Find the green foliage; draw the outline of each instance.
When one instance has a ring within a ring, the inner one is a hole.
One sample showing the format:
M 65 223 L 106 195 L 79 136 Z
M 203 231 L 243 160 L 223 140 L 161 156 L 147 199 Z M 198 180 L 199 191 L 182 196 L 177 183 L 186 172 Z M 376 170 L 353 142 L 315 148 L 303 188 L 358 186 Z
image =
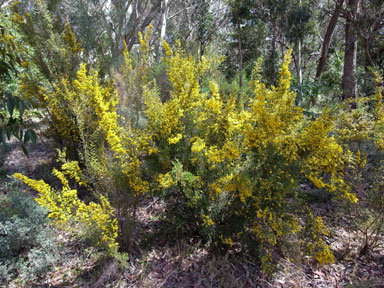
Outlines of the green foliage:
M 23 115 L 25 110 L 25 106 L 24 101 L 18 98 L 9 95 L 5 105 L 7 109 L 8 115 L 0 114 L 0 144 L 6 144 L 6 141 L 11 139 L 11 136 L 15 137 L 20 143 L 22 149 L 25 154 L 28 155 L 28 152 L 25 145 L 29 142 L 36 144 L 37 139 L 37 135 L 35 131 L 31 129 L 29 124 L 24 122 Z M 16 112 L 17 116 L 13 114 Z
M 235 30 L 229 34 L 231 40 L 224 43 L 227 47 L 225 50 L 226 59 L 222 66 L 229 79 L 233 79 L 238 68 L 239 55 L 238 54 L 239 36 L 241 41 L 243 61 L 243 67 L 248 76 L 250 74 L 256 59 L 265 55 L 262 46 L 268 34 L 267 30 L 268 28 L 266 24 L 263 20 L 263 13 L 259 3 L 256 1 L 251 0 L 241 1 L 235 0 L 237 1 L 230 1 L 228 16 Z
M 94 245 L 114 251 L 119 247 L 115 240 L 117 237 L 117 222 L 114 218 L 114 212 L 107 199 L 101 195 L 98 197 L 100 203 L 91 202 L 86 203 L 78 199 L 77 190 L 71 189 L 67 177 L 74 179 L 79 185 L 88 186 L 86 182 L 82 179 L 81 170 L 76 161 L 67 161 L 65 160 L 61 167 L 62 171 L 53 169 L 52 174 L 56 176 L 60 181 L 62 185 L 61 191 L 56 191 L 49 185 L 42 180 L 39 181 L 33 180 L 19 173 L 15 173 L 14 177 L 22 181 L 39 192 L 39 197 L 35 200 L 40 206 L 46 208 L 49 212 L 48 216 L 56 226 L 64 230 L 68 230 L 81 237 L 89 241 Z M 61 152 L 61 158 L 65 159 L 65 153 Z
M 356 101 L 356 109 L 351 109 L 351 101 L 348 101 L 336 109 L 337 125 L 335 132 L 340 143 L 351 150 L 356 152 L 356 158 L 353 165 L 345 171 L 345 179 L 359 199 L 358 205 L 352 205 L 349 203 L 344 203 L 343 208 L 339 213 L 348 220 L 348 224 L 355 230 L 355 240 L 359 241 L 360 247 L 354 247 L 357 252 L 360 256 L 370 254 L 377 246 L 378 240 L 383 230 L 384 220 L 383 216 L 384 212 L 384 204 L 382 195 L 383 159 L 383 106 L 382 85 L 381 76 L 376 72 L 376 77 L 373 82 L 376 83 L 375 93 L 369 98 L 361 98 Z
M 297 43 L 298 41 L 302 41 L 307 34 L 310 34 L 312 26 L 310 21 L 312 16 L 313 12 L 307 2 L 303 5 L 297 5 L 293 4 L 290 8 L 288 12 L 287 19 L 286 36 L 290 42 Z
M 1 85 L 0 92 L 0 144 L 6 145 L 6 140 L 9 141 L 12 135 L 19 140 L 23 152 L 28 155 L 25 144 L 31 141 L 36 144 L 37 137 L 36 133 L 31 129 L 29 124 L 24 121 L 23 116 L 26 109 L 26 102 L 19 97 L 15 96 L 17 92 L 17 85 L 14 85 L 19 71 L 29 64 L 22 60 L 20 54 L 24 50 L 17 37 L 13 35 L 8 27 L 4 26 L 0 26 L 1 35 L 0 36 L 0 52 L 1 56 L 0 63 L 0 81 Z M 4 25 L 9 24 L 10 21 L 7 16 L 1 13 L 0 18 L 4 23 Z
M 0 205 L 1 209 L 0 214 L 0 283 L 5 285 L 18 276 L 25 285 L 31 281 L 35 281 L 37 278 L 53 268 L 59 261 L 59 251 L 55 239 L 55 233 L 50 227 L 46 225 L 46 210 L 42 208 L 29 196 L 19 191 L 19 187 L 14 184 L 3 184 L 3 188 L 7 188 L 7 195 L 0 200 Z
M 74 76 L 78 67 L 81 49 L 76 40 L 71 30 L 67 24 L 59 18 L 54 18 L 50 9 L 54 6 L 44 1 L 37 1 L 33 3 L 33 9 L 30 9 L 28 1 L 24 2 L 16 2 L 11 7 L 14 23 L 23 36 L 23 41 L 31 48 L 30 52 L 30 60 L 31 64 L 36 66 L 40 75 L 34 75 L 30 73 L 28 76 L 37 78 L 49 88 L 49 84 L 66 77 Z
M 210 10 L 211 1 L 205 0 L 194 0 L 195 10 L 193 17 L 195 18 L 196 25 L 197 39 L 199 43 L 200 48 L 199 54 L 201 58 L 204 55 L 206 46 L 214 35 L 214 20 L 212 14 L 209 10 Z
M 20 98 L 32 104 L 36 108 L 40 109 L 41 113 L 45 116 L 43 120 L 48 126 L 47 133 L 57 138 L 60 138 L 60 142 L 69 141 L 75 148 L 79 141 L 79 136 L 74 130 L 72 121 L 74 116 L 68 107 L 68 102 L 64 101 L 60 89 L 61 82 L 68 78 L 74 77 L 80 63 L 80 56 L 82 49 L 80 43 L 76 39 L 70 27 L 67 23 L 61 23 L 59 19 L 54 19 L 50 10 L 53 7 L 42 1 L 33 2 L 33 9 L 25 2 L 14 1 L 10 7 L 11 18 L 13 25 L 19 34 L 28 58 L 24 65 L 29 69 L 24 69 L 19 76 L 19 92 Z M 28 137 L 31 138 L 30 132 Z

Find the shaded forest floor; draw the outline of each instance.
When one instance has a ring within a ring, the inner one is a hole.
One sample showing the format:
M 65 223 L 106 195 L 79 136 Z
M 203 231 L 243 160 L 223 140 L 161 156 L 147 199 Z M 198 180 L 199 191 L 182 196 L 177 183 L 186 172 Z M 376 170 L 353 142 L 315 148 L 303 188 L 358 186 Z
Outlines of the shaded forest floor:
M 336 215 L 337 208 L 325 206 L 314 207 L 332 233 L 327 241 L 337 259 L 334 264 L 318 267 L 305 260 L 299 265 L 282 259 L 278 266 L 278 271 L 272 279 L 266 278 L 255 261 L 248 255 L 238 252 L 239 249 L 231 249 L 226 253 L 221 255 L 211 252 L 200 242 L 192 237 L 177 237 L 164 228 L 164 203 L 158 198 L 147 198 L 142 201 L 138 215 L 139 221 L 137 251 L 130 255 L 124 253 L 112 258 L 62 232 L 56 232 L 54 240 L 60 248 L 60 262 L 31 283 L 25 284 L 20 278 L 8 283 L 9 287 L 183 287 L 319 287 L 384 287 L 384 241 L 382 235 L 376 248 L 367 255 L 359 257 L 356 248 L 361 246 L 361 241 L 355 231 L 345 226 L 344 220 Z M 34 179 L 42 179 L 52 184 L 56 183 L 50 172 L 55 165 L 56 151 L 52 142 L 44 142 L 28 146 L 29 158 L 24 155 L 17 144 L 11 143 L 0 155 L 0 177 L 2 182 L 0 190 L 0 195 L 8 194 L 6 182 L 12 182 L 10 175 L 18 171 Z M 21 186 L 28 193 L 35 196 L 35 192 Z

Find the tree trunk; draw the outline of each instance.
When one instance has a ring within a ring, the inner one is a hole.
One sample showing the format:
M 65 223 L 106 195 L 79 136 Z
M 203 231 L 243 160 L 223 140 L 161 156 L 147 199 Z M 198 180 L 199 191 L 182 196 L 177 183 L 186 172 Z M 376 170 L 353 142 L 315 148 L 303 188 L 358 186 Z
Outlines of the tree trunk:
M 130 17 L 126 33 L 125 32 L 124 38 L 129 52 L 132 49 L 133 45 L 137 43 L 137 39 L 138 39 L 137 35 L 139 31 L 144 31 L 145 28 L 148 27 L 152 20 L 160 13 L 161 5 L 162 1 L 156 1 L 146 14 L 139 11 L 140 10 L 138 5 L 140 1 L 134 1 L 132 8 L 132 13 Z
M 167 18 L 168 14 L 168 0 L 163 0 L 161 6 L 162 13 L 161 22 L 160 35 L 160 39 L 158 47 L 156 56 L 156 60 L 159 61 L 161 56 L 161 51 L 162 45 L 161 41 L 166 39 Z
M 368 38 L 369 39 L 364 39 L 363 42 L 364 49 L 366 60 L 366 68 L 370 67 L 374 67 L 376 66 L 371 56 L 370 51 L 369 43 L 370 39 Z
M 301 85 L 303 80 L 302 67 L 302 42 L 303 41 L 299 40 L 298 44 L 298 48 L 297 65 L 298 79 L 299 85 Z
M 200 61 L 202 61 L 202 57 L 204 56 L 205 50 L 205 43 L 201 42 L 199 44 L 200 48 L 199 49 L 199 53 Z
M 302 73 L 302 39 L 299 39 L 298 43 L 297 44 L 297 52 L 298 54 L 297 59 L 297 68 L 298 80 L 300 86 L 302 83 L 303 78 Z M 299 4 L 300 8 L 302 4 L 302 2 L 303 1 L 299 0 Z
M 325 36 L 323 42 L 321 54 L 321 57 L 319 61 L 318 68 L 317 66 L 316 78 L 320 80 L 323 73 L 324 72 L 327 59 L 328 51 L 330 43 L 332 39 L 333 33 L 339 18 L 344 1 L 345 0 L 339 0 L 337 1 L 335 10 L 328 25 Z
M 357 32 L 353 22 L 356 20 L 358 10 L 359 0 L 348 0 L 348 4 L 347 19 L 345 31 L 345 52 L 344 59 L 343 82 L 343 100 L 351 98 L 355 98 L 357 94 L 356 77 L 357 46 Z M 352 105 L 353 107 L 356 105 Z
M 162 3 L 161 8 L 162 6 L 162 14 L 161 31 L 160 38 L 163 39 L 165 39 L 166 35 L 167 20 L 168 8 L 168 0 L 163 0 Z
M 237 27 L 238 29 L 238 61 L 239 79 L 239 84 L 240 88 L 242 87 L 243 83 L 242 79 L 243 61 L 242 49 L 241 40 L 241 30 L 240 19 L 238 19 Z

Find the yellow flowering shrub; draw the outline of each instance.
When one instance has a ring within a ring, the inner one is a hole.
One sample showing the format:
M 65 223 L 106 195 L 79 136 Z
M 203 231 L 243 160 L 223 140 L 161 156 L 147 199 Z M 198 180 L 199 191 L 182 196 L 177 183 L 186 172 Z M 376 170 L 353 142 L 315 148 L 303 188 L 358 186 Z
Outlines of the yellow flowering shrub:
M 199 62 L 188 56 L 178 47 L 174 50 L 164 42 L 165 56 L 164 60 L 168 67 L 168 75 L 173 87 L 168 101 L 162 102 L 155 88 L 145 87 L 144 92 L 145 113 L 148 119 L 147 132 L 159 152 L 155 154 L 159 168 L 157 180 L 159 190 L 163 190 L 175 221 L 196 221 L 198 230 L 214 243 L 226 244 L 235 241 L 248 241 L 256 237 L 264 270 L 269 271 L 273 260 L 273 252 L 281 241 L 288 242 L 303 229 L 299 214 L 295 210 L 303 200 L 297 185 L 304 179 L 311 181 L 313 185 L 336 198 L 354 203 L 358 200 L 344 179 L 344 171 L 356 156 L 339 144 L 339 139 L 332 135 L 335 128 L 335 120 L 327 110 L 315 120 L 305 116 L 302 109 L 294 105 L 295 93 L 290 90 L 289 53 L 285 57 L 277 86 L 266 87 L 257 76 L 252 84 L 253 96 L 244 104 L 236 104 L 234 97 L 227 98 L 220 95 L 218 85 L 211 80 L 208 94 L 201 91 L 199 80 L 210 65 L 204 58 Z M 311 239 L 311 249 L 303 249 L 321 264 L 333 261 L 333 257 L 322 238 L 316 237 Z M 316 232 L 323 231 L 321 227 Z
M 47 38 L 46 57 L 36 52 L 30 64 L 39 66 L 43 80 L 28 74 L 21 75 L 21 92 L 28 98 L 36 98 L 46 110 L 51 128 L 64 140 L 72 141 L 78 161 L 67 161 L 65 152 L 60 152 L 61 171 L 53 169 L 53 173 L 62 183 L 62 191 L 57 191 L 43 181 L 36 181 L 19 174 L 14 176 L 39 191 L 38 203 L 49 210 L 49 217 L 58 225 L 69 229 L 83 225 L 98 233 L 97 241 L 116 248 L 117 220 L 121 232 L 120 245 L 125 246 L 133 243 L 135 211 L 141 195 L 150 192 L 163 196 L 167 205 L 168 219 L 180 229 L 195 229 L 215 246 L 227 247 L 241 241 L 243 249 L 257 248 L 264 271 L 272 272 L 277 250 L 287 253 L 289 245 L 299 245 L 303 254 L 307 254 L 320 264 L 332 262 L 334 258 L 325 240 L 329 233 L 320 217 L 314 217 L 312 211 L 297 209 L 307 203 L 307 192 L 300 188 L 303 183 L 311 189 L 351 204 L 357 203 L 358 199 L 349 176 L 355 171 L 361 171 L 367 161 L 367 156 L 353 145 L 357 142 L 371 142 L 378 149 L 384 149 L 384 110 L 382 102 L 382 88 L 379 84 L 373 99 L 363 98 L 356 100 L 358 109 L 350 109 L 350 103 L 343 103 L 336 110 L 326 109 L 316 117 L 306 116 L 302 108 L 295 105 L 295 93 L 291 90 L 290 51 L 285 57 L 276 86 L 266 87 L 261 78 L 260 61 L 253 71 L 249 95 L 223 95 L 220 86 L 206 75 L 211 66 L 221 61 L 203 58 L 199 61 L 184 53 L 179 42 L 173 50 L 168 43 L 163 42 L 164 56 L 162 63 L 166 68 L 170 89 L 165 94 L 151 77 L 152 54 L 149 42 L 152 26 L 144 33 L 139 33 L 140 59 L 133 62 L 125 42 L 123 52 L 124 63 L 115 82 L 100 79 L 98 73 L 80 62 L 81 46 L 67 23 L 60 33 L 53 32 L 53 21 L 43 3 L 38 3 L 32 15 L 19 15 L 15 6 L 14 20 L 23 30 L 33 26 L 33 21 L 38 21 L 51 29 Z M 78 199 L 77 192 L 68 185 L 71 180 L 91 191 L 99 191 L 99 203 L 85 203 Z M 377 76 L 377 84 L 383 81 Z M 302 242 L 295 240 L 302 236 Z
M 361 98 L 347 100 L 337 106 L 334 112 L 336 120 L 335 135 L 340 143 L 345 146 L 352 146 L 357 143 L 370 142 L 379 150 L 383 150 L 384 128 L 384 115 L 382 89 L 382 78 L 379 73 L 375 73 L 375 77 L 374 81 L 376 85 L 375 93 L 370 97 L 359 97 Z M 351 109 L 351 105 L 352 101 L 356 105 L 356 109 Z
M 121 161 L 122 172 L 127 178 L 129 185 L 128 189 L 133 195 L 138 195 L 144 192 L 148 191 L 148 183 L 142 177 L 140 153 L 151 153 L 152 149 L 148 144 L 148 137 L 137 128 L 132 128 L 129 124 L 125 127 L 120 125 L 118 121 L 119 117 L 117 110 L 118 97 L 115 91 L 104 93 L 96 93 L 97 89 L 93 93 L 90 87 L 97 87 L 97 79 L 97 74 L 88 76 L 82 73 L 83 70 L 79 70 L 79 78 L 75 82 L 79 87 L 83 87 L 87 92 L 91 101 L 90 106 L 95 109 L 96 114 L 98 117 L 98 124 L 104 132 L 106 139 L 110 146 L 110 148 L 114 153 L 115 158 Z M 90 80 L 93 85 L 88 85 Z
M 76 78 L 72 81 L 65 79 L 55 86 L 55 93 L 60 93 L 70 111 L 63 115 L 73 115 L 69 122 L 74 127 L 79 138 L 80 149 L 79 153 L 86 168 L 87 176 L 92 179 L 92 184 L 97 186 L 104 194 L 110 198 L 111 202 L 116 209 L 118 218 L 125 220 L 124 227 L 129 221 L 132 228 L 134 220 L 130 218 L 135 214 L 134 210 L 137 203 L 137 196 L 149 190 L 149 185 L 143 174 L 143 155 L 150 154 L 155 151 L 149 144 L 149 138 L 146 133 L 135 125 L 121 117 L 118 112 L 119 97 L 115 89 L 107 83 L 101 84 L 97 72 L 88 72 L 85 64 L 81 64 Z M 129 228 L 122 229 L 122 238 L 126 240 L 128 246 L 133 233 Z M 69 169 L 67 175 L 76 178 L 73 167 L 64 167 Z M 113 153 L 104 152 L 107 148 Z M 125 53 L 127 62 L 129 55 Z M 128 70 L 129 63 L 125 63 Z M 60 97 L 53 97 L 54 100 Z
M 114 217 L 114 211 L 109 202 L 104 196 L 99 195 L 99 203 L 91 202 L 87 204 L 80 200 L 77 195 L 77 190 L 71 189 L 65 174 L 76 175 L 74 171 L 78 171 L 78 165 L 74 162 L 67 162 L 62 165 L 63 172 L 53 168 L 52 173 L 59 179 L 62 185 L 61 191 L 56 190 L 42 180 L 37 181 L 29 178 L 19 173 L 14 174 L 13 176 L 39 192 L 39 194 L 36 200 L 39 205 L 47 209 L 49 213 L 48 217 L 52 220 L 53 224 L 58 226 L 59 228 L 71 231 L 78 235 L 84 236 L 89 240 L 95 241 L 97 245 L 115 250 L 119 247 L 116 241 L 118 230 L 117 221 Z
M 18 178 L 40 191 L 39 203 L 50 211 L 50 216 L 60 226 L 72 222 L 93 225 L 100 234 L 99 241 L 110 244 L 116 239 L 117 223 L 112 219 L 113 207 L 120 226 L 120 244 L 124 247 L 133 243 L 135 214 L 139 196 L 151 191 L 165 197 L 169 219 L 179 229 L 195 229 L 216 247 L 229 247 L 240 241 L 246 249 L 257 249 L 264 271 L 272 272 L 277 250 L 289 254 L 289 246 L 299 245 L 303 254 L 309 254 L 319 265 L 331 262 L 335 259 L 325 241 L 329 234 L 320 217 L 315 218 L 309 209 L 303 212 L 300 207 L 306 204 L 306 192 L 299 188 L 302 183 L 334 199 L 356 204 L 358 199 L 345 175 L 357 165 L 363 166 L 364 158 L 358 150 L 351 148 L 345 143 L 373 138 L 378 147 L 384 146 L 381 132 L 384 122 L 381 89 L 376 90 L 374 114 L 366 115 L 369 100 L 361 100 L 358 109 L 339 115 L 328 109 L 316 117 L 306 116 L 301 108 L 295 105 L 295 94 L 290 88 L 290 51 L 285 57 L 276 86 L 266 87 L 259 75 L 254 75 L 250 85 L 252 93 L 243 101 L 235 95 L 222 95 L 216 81 L 210 81 L 203 87 L 202 81 L 214 60 L 202 59 L 198 61 L 184 53 L 179 44 L 173 49 L 164 41 L 164 59 L 171 88 L 167 97 L 163 97 L 155 81 L 150 81 L 151 56 L 148 42 L 151 26 L 145 35 L 139 34 L 141 59 L 134 68 L 126 45 L 123 52 L 124 64 L 121 70 L 126 92 L 121 87 L 116 90 L 109 81 L 100 81 L 97 72 L 89 71 L 84 63 L 74 77 L 65 77 L 52 84 L 52 89 L 38 88 L 60 134 L 79 143 L 80 158 L 88 173 L 85 178 L 77 161 L 62 161 L 62 171 L 53 170 L 64 186 L 61 192 L 57 192 L 44 182 L 35 181 L 18 174 Z M 100 204 L 86 204 L 77 199 L 77 191 L 69 188 L 67 177 L 90 189 L 101 188 Z M 82 50 L 67 26 L 65 38 L 74 54 Z M 303 241 L 296 241 L 302 235 Z M 61 153 L 60 159 L 67 158 Z
M 45 113 L 45 121 L 48 127 L 47 132 L 61 142 L 70 141 L 77 144 L 80 140 L 79 132 L 75 122 L 76 115 L 73 115 L 70 105 L 63 94 L 62 88 L 62 81 L 71 81 L 75 75 L 79 65 L 82 51 L 81 44 L 76 38 L 68 22 L 62 30 L 57 28 L 46 4 L 42 1 L 36 2 L 33 11 L 27 12 L 18 1 L 13 1 L 11 8 L 14 23 L 18 30 L 28 36 L 24 38 L 25 46 L 29 49 L 28 60 L 29 70 L 24 70 L 19 79 L 19 94 L 39 108 Z
M 329 236 L 329 231 L 324 225 L 323 221 L 321 217 L 317 217 L 315 218 L 309 209 L 307 209 L 306 220 L 307 223 L 303 232 L 303 237 L 300 241 L 310 255 L 312 255 L 319 265 L 327 264 L 334 262 L 335 259 L 329 247 L 324 243 L 324 237 Z
M 346 202 L 338 212 L 340 216 L 348 215 L 347 219 L 349 225 L 356 228 L 355 240 L 359 241 L 358 253 L 360 256 L 369 254 L 374 248 L 384 222 L 383 214 L 384 208 L 384 202 L 382 190 L 383 166 L 384 120 L 383 99 L 382 94 L 383 84 L 381 75 L 376 71 L 374 81 L 376 85 L 375 92 L 369 97 L 360 98 L 356 99 L 356 109 L 350 109 L 350 102 L 343 103 L 341 108 L 336 112 L 338 117 L 337 126 L 335 130 L 335 134 L 343 145 L 356 152 L 352 157 L 352 165 L 345 172 L 345 180 L 360 199 L 356 205 Z
M 121 76 L 117 71 L 115 74 L 114 80 L 117 91 L 119 95 L 119 114 L 125 118 L 129 122 L 132 127 L 136 127 L 142 119 L 142 112 L 143 98 L 142 96 L 144 87 L 147 86 L 149 74 L 151 70 L 151 53 L 150 55 L 151 48 L 149 42 L 149 38 L 153 29 L 152 25 L 150 25 L 144 35 L 139 31 L 140 49 L 140 59 L 136 61 L 132 61 L 131 56 L 128 50 L 126 43 L 124 42 L 123 56 L 124 62 L 120 69 Z
M 379 149 L 384 150 L 384 117 L 383 96 L 383 89 L 382 85 L 383 81 L 381 75 L 377 72 L 375 75 L 376 90 L 374 96 L 375 106 L 375 110 L 374 114 L 375 118 L 375 127 L 374 131 L 375 131 L 374 135 L 375 143 Z

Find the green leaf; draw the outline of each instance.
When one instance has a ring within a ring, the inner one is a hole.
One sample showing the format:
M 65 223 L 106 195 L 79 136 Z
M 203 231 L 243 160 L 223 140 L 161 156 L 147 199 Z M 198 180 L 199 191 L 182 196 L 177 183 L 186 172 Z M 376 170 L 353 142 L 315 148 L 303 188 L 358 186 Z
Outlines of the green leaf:
M 183 171 L 182 174 L 182 180 L 183 182 L 192 183 L 196 180 L 196 176 L 191 173 L 187 171 Z
M 24 104 L 21 100 L 20 102 L 19 100 L 18 105 L 20 117 L 21 119 L 23 115 L 25 110 Z
M 30 129 L 27 131 L 31 140 L 33 144 L 36 144 L 37 140 L 37 135 L 35 131 L 31 129 Z
M 25 155 L 29 158 L 29 156 L 26 148 L 24 144 L 21 144 L 22 151 L 23 151 Z
M 29 131 L 25 131 L 24 136 L 24 144 L 25 144 L 30 140 L 31 140 L 29 133 Z
M 13 112 L 16 104 L 16 100 L 12 97 L 8 97 L 7 102 L 7 108 L 9 113 L 11 117 L 13 116 Z
M 21 140 L 20 137 L 20 132 L 17 127 L 10 127 L 12 132 L 12 135 L 19 140 Z M 22 134 L 21 135 L 22 137 Z
M 11 116 L 8 120 L 7 126 L 10 127 L 12 126 L 16 123 L 16 119 L 12 117 Z

